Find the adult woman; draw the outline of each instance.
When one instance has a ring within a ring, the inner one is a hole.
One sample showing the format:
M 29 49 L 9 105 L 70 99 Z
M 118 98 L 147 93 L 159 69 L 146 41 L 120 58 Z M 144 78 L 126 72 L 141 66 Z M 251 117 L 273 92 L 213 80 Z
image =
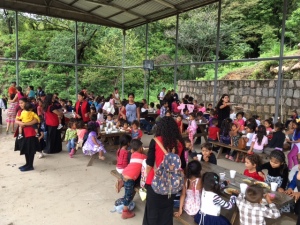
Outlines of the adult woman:
M 126 119 L 129 124 L 130 124 L 135 120 L 141 121 L 140 120 L 140 109 L 139 104 L 134 102 L 134 93 L 129 93 L 128 96 L 128 103 L 125 108 L 126 108 Z
M 60 130 L 57 129 L 59 124 L 59 120 L 58 117 L 62 117 L 62 113 L 59 109 L 61 108 L 60 104 L 56 102 L 54 97 L 53 94 L 47 94 L 47 95 L 44 102 L 43 107 L 45 118 L 45 123 L 47 127 L 47 133 L 46 146 L 44 150 L 45 153 L 49 154 L 58 153 L 62 151 L 62 147 L 61 134 Z
M 218 103 L 216 107 L 216 109 L 218 117 L 218 126 L 220 127 L 224 119 L 229 118 L 230 116 L 230 107 L 231 103 L 229 101 L 229 95 L 227 94 L 223 94 Z
M 33 164 L 35 152 L 39 150 L 39 142 L 34 129 L 32 125 L 38 122 L 35 118 L 34 120 L 27 123 L 23 123 L 20 121 L 16 121 L 16 124 L 23 127 L 23 130 L 22 128 L 24 138 L 18 139 L 17 137 L 15 143 L 15 149 L 13 150 L 17 151 L 19 150 L 21 155 L 25 154 L 26 164 L 18 168 L 23 172 L 34 170 Z M 22 97 L 19 101 L 20 110 L 19 108 L 17 115 L 19 116 L 24 108 L 25 104 L 26 102 L 27 104 L 27 99 Z M 16 138 L 18 135 L 18 129 L 17 128 L 15 136 Z
M 17 89 L 17 93 L 12 100 L 9 100 L 9 102 L 17 102 L 18 104 L 19 99 L 26 97 L 25 96 L 23 92 L 22 93 L 22 89 L 19 85 L 16 89 Z
M 16 95 L 14 94 L 12 94 L 8 97 L 10 97 L 8 110 L 7 111 L 7 116 L 6 121 L 7 125 L 6 130 L 7 135 L 11 126 L 11 132 L 14 133 L 14 127 L 16 115 L 17 110 L 18 106 L 18 102 L 13 102 L 13 98 L 14 99 Z
M 90 105 L 89 107 L 88 101 L 85 100 L 85 93 L 82 91 L 78 93 L 78 100 L 75 105 L 75 118 L 79 120 L 81 120 L 86 123 L 90 120 L 89 115 L 90 109 Z
M 147 166 L 146 171 L 148 174 L 146 181 L 147 196 L 145 210 L 144 212 L 143 225 L 151 225 L 155 224 L 160 225 L 162 224 L 167 225 L 173 225 L 173 202 L 175 195 L 171 195 L 170 199 L 167 195 L 161 195 L 154 192 L 151 186 L 152 181 L 154 176 L 154 164 L 157 168 L 163 160 L 164 156 L 163 152 L 157 143 L 152 139 L 149 146 L 148 157 L 146 161 Z M 171 151 L 175 147 L 175 152 L 180 156 L 181 162 L 181 168 L 184 169 L 186 165 L 186 162 L 184 156 L 184 144 L 183 140 L 176 123 L 172 117 L 163 117 L 157 125 L 156 137 L 162 144 L 167 151 Z

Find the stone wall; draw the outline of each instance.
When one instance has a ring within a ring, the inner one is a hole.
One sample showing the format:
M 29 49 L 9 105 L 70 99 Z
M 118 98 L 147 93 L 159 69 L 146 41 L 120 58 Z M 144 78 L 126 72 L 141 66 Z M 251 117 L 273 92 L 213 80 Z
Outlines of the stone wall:
M 262 119 L 271 117 L 275 112 L 275 101 L 277 84 L 277 80 L 217 80 L 217 102 L 223 93 L 229 94 L 231 102 L 236 103 L 244 108 L 244 112 L 250 115 L 258 114 Z M 178 94 L 180 98 L 187 94 L 192 96 L 199 101 L 197 103 L 205 103 L 205 105 L 213 102 L 214 81 L 178 80 Z M 284 121 L 287 117 L 287 115 L 291 115 L 291 111 L 298 108 L 300 104 L 300 80 L 283 80 L 281 89 L 282 99 L 280 99 L 279 104 L 282 104 L 282 112 Z M 279 107 L 279 114 L 281 114 L 281 107 Z

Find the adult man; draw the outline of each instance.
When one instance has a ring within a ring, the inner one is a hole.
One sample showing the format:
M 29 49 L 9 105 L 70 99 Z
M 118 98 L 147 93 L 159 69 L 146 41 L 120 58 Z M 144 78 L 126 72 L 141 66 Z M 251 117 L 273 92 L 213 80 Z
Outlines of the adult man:
M 161 107 L 163 104 L 163 102 L 165 95 L 166 88 L 164 87 L 163 86 L 162 90 L 159 95 L 160 103 Z
M 11 96 L 11 94 L 17 94 L 16 86 L 16 82 L 12 82 L 11 85 L 8 90 L 8 96 Z
M 172 98 L 173 96 L 173 101 L 177 101 L 176 102 L 179 100 L 178 95 L 173 88 L 171 91 Z

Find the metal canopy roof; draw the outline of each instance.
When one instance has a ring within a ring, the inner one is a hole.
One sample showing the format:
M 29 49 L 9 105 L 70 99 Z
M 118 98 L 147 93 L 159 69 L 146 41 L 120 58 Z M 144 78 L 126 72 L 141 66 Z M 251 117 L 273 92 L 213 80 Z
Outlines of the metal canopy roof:
M 124 29 L 128 29 L 168 17 L 176 15 L 183 12 L 216 2 L 219 0 L 0 0 L 0 8 L 48 16 L 96 24 Z

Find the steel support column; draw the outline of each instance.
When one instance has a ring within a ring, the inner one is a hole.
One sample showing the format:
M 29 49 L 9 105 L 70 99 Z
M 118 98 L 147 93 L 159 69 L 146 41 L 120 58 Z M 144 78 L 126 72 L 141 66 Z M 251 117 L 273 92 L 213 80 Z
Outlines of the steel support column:
M 126 32 L 127 31 L 123 30 L 123 43 L 122 58 L 122 96 L 121 94 L 123 100 L 124 98 L 124 82 L 125 70 L 124 66 L 125 68 L 125 55 L 126 51 L 125 53 L 126 43 Z
M 216 106 L 217 87 L 218 73 L 219 55 L 219 42 L 220 30 L 221 12 L 221 4 L 222 4 L 221 0 L 219 0 L 218 7 L 218 13 L 217 30 L 217 34 L 216 47 L 216 51 L 215 68 L 214 86 L 214 94 L 213 101 L 213 105 Z
M 75 86 L 76 94 L 76 98 L 77 100 L 78 88 L 78 55 L 77 51 L 78 39 L 78 24 L 76 20 L 75 23 L 75 44 L 74 48 L 75 54 L 75 66 L 74 64 L 75 70 Z
M 19 50 L 18 46 L 19 48 L 18 33 L 18 11 L 15 11 L 15 38 L 16 38 L 15 42 L 16 46 L 15 45 L 16 49 L 16 56 L 15 54 L 16 62 L 16 80 L 17 86 L 20 86 L 19 71 Z
M 146 35 L 145 40 L 146 44 L 145 49 L 145 59 L 148 60 L 148 32 L 149 34 L 148 22 L 146 25 Z M 146 91 L 147 81 L 147 77 L 148 75 L 147 70 L 144 70 L 144 99 L 146 99 Z M 148 103 L 149 105 L 149 102 Z
M 177 81 L 177 74 L 178 66 L 177 67 L 178 60 L 178 38 L 179 22 L 179 14 L 177 14 L 176 17 L 176 42 L 175 57 L 174 73 L 174 90 L 176 93 Z
M 275 106 L 275 113 L 274 122 L 275 124 L 278 120 L 279 110 L 279 103 L 281 92 L 281 86 L 283 73 L 282 69 L 283 63 L 284 45 L 285 35 L 285 30 L 286 20 L 287 8 L 288 0 L 284 0 L 283 7 L 282 27 L 281 38 L 280 50 L 279 63 L 279 67 L 278 76 L 276 93 Z M 282 115 L 281 116 L 282 118 Z

